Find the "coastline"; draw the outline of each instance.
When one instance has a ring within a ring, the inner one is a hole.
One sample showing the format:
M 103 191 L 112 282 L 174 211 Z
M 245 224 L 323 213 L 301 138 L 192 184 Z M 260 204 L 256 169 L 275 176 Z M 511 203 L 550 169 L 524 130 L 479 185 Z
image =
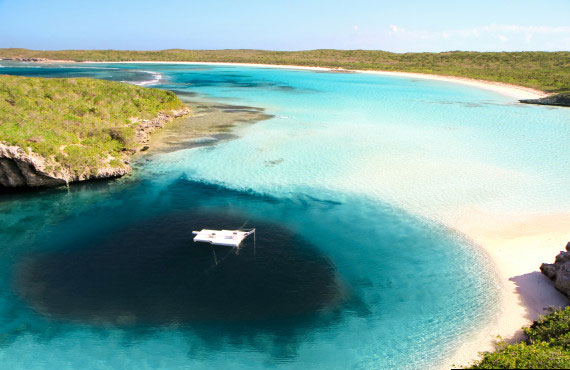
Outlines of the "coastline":
M 539 268 L 542 262 L 551 263 L 570 239 L 570 212 L 551 214 L 496 214 L 472 210 L 461 215 L 449 226 L 460 231 L 486 252 L 494 265 L 499 280 L 501 300 L 497 319 L 487 325 L 455 351 L 449 362 L 445 364 L 448 368 L 452 365 L 466 365 L 475 360 L 479 352 L 494 350 L 494 341 L 498 336 L 511 344 L 523 339 L 522 326 L 528 326 L 551 306 L 558 307 L 565 306 L 570 303 L 566 297 L 555 289 L 552 281 L 540 272 Z
M 234 132 L 234 128 L 256 123 L 274 117 L 261 108 L 245 106 L 230 105 L 213 101 L 209 102 L 188 100 L 184 102 L 190 107 L 192 114 L 174 121 L 151 135 L 148 142 L 148 150 L 137 153 L 143 156 L 159 153 L 165 153 L 184 149 L 214 145 L 221 141 L 234 139 L 238 137 Z
M 507 339 L 519 340 L 521 327 L 530 324 L 546 307 L 553 305 L 568 304 L 567 300 L 554 289 L 551 282 L 539 272 L 539 267 L 542 262 L 551 262 L 570 238 L 570 233 L 566 229 L 570 222 L 570 214 L 525 216 L 488 214 L 467 211 L 468 215 L 446 225 L 464 234 L 490 256 L 500 280 L 501 288 L 501 302 L 498 319 L 477 333 L 462 345 L 451 357 L 448 368 L 451 364 L 464 365 L 476 359 L 478 352 L 493 349 L 492 341 L 497 334 Z M 465 84 L 473 87 L 487 89 L 515 99 L 529 99 L 543 97 L 549 95 L 541 91 L 520 86 L 488 81 L 459 77 L 406 72 L 330 69 L 332 68 L 263 64 L 200 62 L 138 62 L 92 62 L 48 61 L 55 63 L 113 63 L 219 65 L 290 69 L 331 72 L 352 72 L 433 80 Z
M 238 66 L 268 68 L 308 70 L 310 71 L 360 73 L 423 79 L 439 81 L 459 83 L 471 86 L 490 90 L 515 99 L 534 99 L 541 98 L 552 95 L 543 91 L 522 86 L 509 84 L 498 82 L 462 77 L 423 73 L 373 70 L 353 70 L 338 68 L 316 67 L 292 65 L 259 64 L 251 63 L 210 62 L 180 62 L 158 61 L 136 61 L 104 62 L 94 62 L 88 61 L 82 62 L 51 60 L 49 62 L 59 63 L 63 62 L 68 63 L 76 63 L 80 64 L 87 63 L 96 63 L 131 64 L 135 63 L 140 64 L 168 64 L 205 65 Z

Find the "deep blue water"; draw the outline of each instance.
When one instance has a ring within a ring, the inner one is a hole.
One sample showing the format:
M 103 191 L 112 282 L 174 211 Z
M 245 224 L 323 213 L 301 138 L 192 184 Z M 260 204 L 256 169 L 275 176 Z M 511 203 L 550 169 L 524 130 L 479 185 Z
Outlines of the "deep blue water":
M 483 251 L 445 223 L 459 206 L 488 202 L 491 208 L 512 207 L 518 194 L 534 190 L 519 185 L 499 197 L 493 190 L 503 182 L 501 171 L 519 172 L 540 170 L 540 178 L 551 185 L 548 194 L 535 194 L 536 204 L 564 206 L 569 199 L 559 187 L 564 181 L 551 173 L 543 158 L 563 148 L 553 133 L 569 134 L 563 127 L 566 116 L 558 110 L 522 108 L 493 93 L 451 84 L 388 77 L 240 67 L 119 64 L 45 66 L 3 62 L 2 73 L 52 77 L 84 76 L 140 83 L 191 94 L 191 98 L 264 108 L 275 118 L 235 130 L 240 138 L 210 146 L 153 155 L 138 162 L 133 176 L 34 193 L 0 194 L 0 362 L 12 369 L 203 368 L 412 368 L 440 366 L 458 346 L 493 321 L 499 297 L 494 271 Z M 249 238 L 240 253 L 192 243 L 192 229 L 245 226 L 259 228 L 255 245 Z M 548 127 L 536 133 L 551 145 L 526 156 L 523 135 L 517 136 L 508 149 L 495 143 L 497 130 L 508 133 L 512 122 L 520 113 L 529 119 L 516 132 L 528 130 L 538 120 L 549 119 Z M 470 141 L 467 147 L 456 138 Z M 524 164 L 515 156 L 525 155 Z

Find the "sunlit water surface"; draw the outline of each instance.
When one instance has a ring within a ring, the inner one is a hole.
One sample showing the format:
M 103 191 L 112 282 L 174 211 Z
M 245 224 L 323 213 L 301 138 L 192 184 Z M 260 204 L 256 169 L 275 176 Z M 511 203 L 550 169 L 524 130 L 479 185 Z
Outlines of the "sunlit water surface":
M 6 194 L 0 197 L 0 363 L 9 369 L 302 368 L 435 368 L 494 318 L 499 295 L 494 271 L 485 254 L 463 237 L 445 226 L 445 215 L 475 204 L 498 210 L 535 209 L 539 211 L 570 208 L 568 148 L 570 136 L 567 111 L 521 105 L 491 92 L 447 83 L 381 76 L 222 66 L 119 64 L 44 65 L 2 62 L 2 73 L 50 77 L 97 77 L 192 93 L 192 99 L 262 107 L 276 118 L 237 128 L 238 139 L 147 157 L 137 162 L 134 175 L 113 181 L 84 184 L 36 193 Z M 257 240 L 247 239 L 241 252 L 192 243 L 192 229 L 258 227 Z

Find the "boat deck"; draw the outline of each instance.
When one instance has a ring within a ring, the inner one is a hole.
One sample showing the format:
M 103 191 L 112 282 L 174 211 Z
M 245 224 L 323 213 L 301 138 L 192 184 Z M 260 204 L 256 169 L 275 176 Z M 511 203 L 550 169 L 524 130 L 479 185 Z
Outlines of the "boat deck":
M 246 237 L 251 234 L 255 232 L 255 229 L 245 231 L 237 230 L 219 230 L 203 229 L 200 231 L 192 231 L 195 235 L 194 242 L 206 242 L 214 245 L 231 246 L 237 248 Z

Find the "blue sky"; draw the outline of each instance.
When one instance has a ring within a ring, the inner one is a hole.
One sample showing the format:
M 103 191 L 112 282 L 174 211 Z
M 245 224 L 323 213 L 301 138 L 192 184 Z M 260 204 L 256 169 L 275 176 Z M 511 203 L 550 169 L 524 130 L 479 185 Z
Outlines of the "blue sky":
M 570 0 L 481 0 L 470 2 L 443 0 L 380 0 L 324 1 L 306 0 L 272 1 L 251 0 L 239 1 L 217 0 L 168 0 L 158 1 L 140 0 L 88 1 L 74 0 L 0 0 L 0 47 L 21 47 L 35 49 L 123 49 L 152 50 L 172 48 L 201 49 L 245 48 L 280 50 L 301 50 L 321 48 L 386 50 L 396 52 L 464 50 L 494 51 L 541 50 L 570 50 Z

